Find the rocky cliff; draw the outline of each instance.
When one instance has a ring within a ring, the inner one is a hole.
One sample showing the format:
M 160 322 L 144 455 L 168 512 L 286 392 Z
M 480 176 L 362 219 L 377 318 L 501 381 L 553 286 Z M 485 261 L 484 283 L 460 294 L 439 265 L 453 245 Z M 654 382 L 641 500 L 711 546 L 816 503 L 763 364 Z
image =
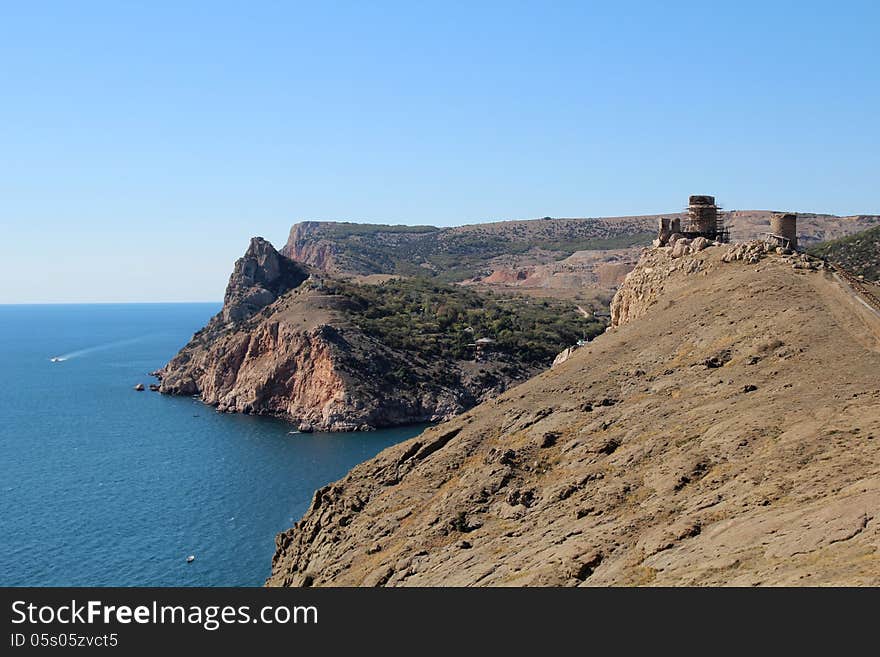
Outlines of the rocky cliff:
M 811 262 L 746 245 L 714 247 L 673 257 L 672 249 L 648 251 L 618 294 L 615 327 L 541 375 L 354 468 L 346 477 L 317 491 L 309 511 L 293 528 L 278 535 L 269 586 L 373 585 L 880 585 L 880 382 L 880 320 L 836 275 Z
M 332 239 L 321 236 L 322 222 L 302 222 L 294 225 L 291 229 L 287 243 L 282 249 L 282 253 L 287 257 L 297 262 L 305 263 L 316 268 L 329 273 L 340 273 L 340 268 L 337 263 L 337 257 L 339 249 Z
M 332 326 L 319 322 L 332 314 L 332 306 L 315 306 L 317 322 L 303 317 L 281 317 L 278 300 L 298 288 L 305 294 L 293 295 L 293 306 L 307 312 L 306 291 L 301 285 L 309 278 L 309 270 L 278 253 L 270 243 L 259 237 L 253 238 L 244 256 L 236 262 L 225 293 L 223 309 L 156 375 L 161 379 L 160 392 L 181 395 L 198 395 L 204 402 L 215 406 L 221 411 L 268 414 L 294 418 L 304 427 L 356 429 L 358 419 L 353 419 L 347 406 L 346 382 L 338 364 L 346 343 Z
M 273 415 L 293 421 L 303 430 L 346 431 L 448 419 L 548 366 L 555 352 L 576 340 L 583 331 L 599 332 L 601 324 L 582 319 L 574 306 L 482 297 L 477 292 L 413 280 L 372 287 L 340 281 L 286 258 L 262 238 L 254 238 L 244 256 L 235 263 L 221 311 L 158 373 L 161 393 L 196 396 L 221 411 Z M 477 360 L 472 342 L 496 326 L 499 330 L 491 352 Z M 516 334 L 504 327 L 510 324 L 520 328 Z
M 273 302 L 280 296 L 290 290 L 298 287 L 309 275 L 305 268 L 279 254 L 270 243 L 260 237 L 254 237 L 251 242 L 244 256 L 236 261 L 224 297 L 224 302 L 221 318 L 226 324 L 241 322 Z

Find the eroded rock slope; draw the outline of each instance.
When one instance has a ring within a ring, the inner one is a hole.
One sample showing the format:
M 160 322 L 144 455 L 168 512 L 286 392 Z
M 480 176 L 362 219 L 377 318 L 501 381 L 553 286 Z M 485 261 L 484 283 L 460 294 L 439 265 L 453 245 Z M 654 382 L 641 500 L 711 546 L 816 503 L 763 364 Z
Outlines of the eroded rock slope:
M 673 259 L 670 249 L 648 250 L 619 293 L 615 327 L 547 372 L 354 468 L 345 478 L 318 491 L 304 519 L 278 537 L 269 585 L 706 585 L 880 585 L 880 320 L 833 274 L 773 253 L 723 260 L 729 247 L 715 247 Z

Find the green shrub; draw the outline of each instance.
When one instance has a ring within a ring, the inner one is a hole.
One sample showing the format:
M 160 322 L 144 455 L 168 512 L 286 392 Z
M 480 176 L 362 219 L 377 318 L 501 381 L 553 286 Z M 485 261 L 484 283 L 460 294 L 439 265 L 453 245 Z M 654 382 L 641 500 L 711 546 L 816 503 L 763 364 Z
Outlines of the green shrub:
M 602 332 L 606 326 L 601 321 L 583 318 L 572 303 L 549 299 L 538 300 L 517 296 L 506 296 L 438 283 L 434 278 L 397 279 L 380 285 L 362 285 L 344 281 L 335 281 L 327 286 L 330 293 L 345 295 L 350 302 L 347 312 L 351 321 L 364 332 L 392 348 L 413 353 L 427 360 L 440 359 L 460 360 L 474 358 L 474 342 L 480 338 L 490 338 L 495 341 L 490 349 L 512 356 L 524 364 L 547 363 L 561 350 L 586 336 L 590 338 Z

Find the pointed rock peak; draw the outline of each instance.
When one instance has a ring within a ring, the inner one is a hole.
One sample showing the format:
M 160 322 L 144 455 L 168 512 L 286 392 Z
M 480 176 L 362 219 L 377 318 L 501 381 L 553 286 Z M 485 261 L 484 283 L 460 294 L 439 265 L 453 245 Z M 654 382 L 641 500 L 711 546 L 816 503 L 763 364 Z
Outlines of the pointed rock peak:
M 297 287 L 310 275 L 304 268 L 279 253 L 270 242 L 261 237 L 253 237 L 244 256 L 236 261 L 224 298 L 223 319 L 227 322 L 238 322 L 246 319 L 273 302 L 280 296 L 289 290 Z
M 254 256 L 258 256 L 266 254 L 278 254 L 278 252 L 271 243 L 260 236 L 256 236 L 251 238 L 249 246 L 243 257 Z

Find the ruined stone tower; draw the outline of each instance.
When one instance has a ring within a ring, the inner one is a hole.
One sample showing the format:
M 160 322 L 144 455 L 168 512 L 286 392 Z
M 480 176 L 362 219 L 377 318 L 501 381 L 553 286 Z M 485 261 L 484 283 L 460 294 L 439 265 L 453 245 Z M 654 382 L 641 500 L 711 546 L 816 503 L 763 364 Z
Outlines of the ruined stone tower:
M 793 249 L 797 249 L 797 215 L 793 213 L 778 213 L 771 216 L 770 223 L 770 234 L 781 242 L 783 246 Z
M 658 222 L 658 239 L 660 244 L 665 244 L 669 241 L 670 236 L 677 233 L 681 233 L 681 220 L 677 217 L 670 218 L 666 217 L 661 217 Z
M 722 216 L 719 216 L 718 207 L 715 203 L 715 197 L 707 195 L 690 195 L 687 211 L 687 224 L 682 231 L 682 222 L 680 217 L 661 217 L 658 222 L 658 232 L 657 237 L 654 241 L 654 246 L 665 246 L 674 241 L 674 236 L 690 239 L 701 237 L 710 241 L 729 242 L 729 231 Z
M 713 236 L 717 233 L 718 209 L 716 205 L 714 196 L 700 195 L 691 195 L 689 198 L 688 215 L 689 225 L 688 232 L 696 233 Z

